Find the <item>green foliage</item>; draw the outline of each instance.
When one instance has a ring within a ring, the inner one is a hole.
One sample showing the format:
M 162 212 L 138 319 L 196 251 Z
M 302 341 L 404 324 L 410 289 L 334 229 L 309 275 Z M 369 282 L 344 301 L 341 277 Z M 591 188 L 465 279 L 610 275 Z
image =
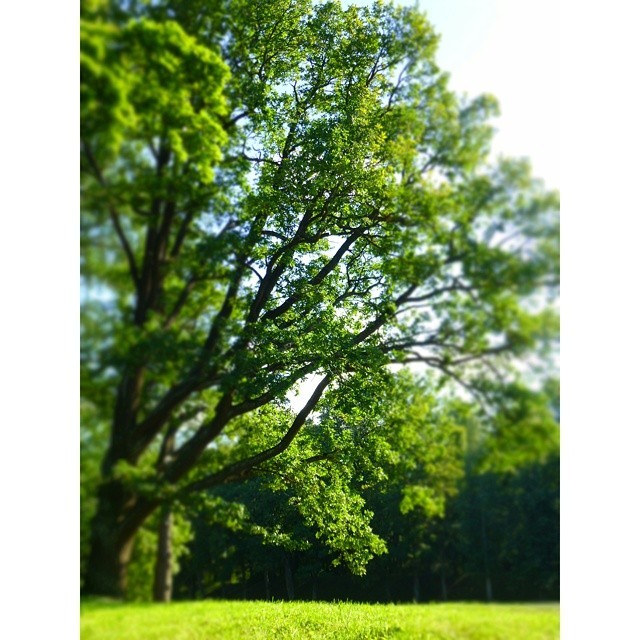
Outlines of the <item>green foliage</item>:
M 141 526 L 151 510 L 170 500 L 189 504 L 193 493 L 260 475 L 299 517 L 297 533 L 264 525 L 264 532 L 294 545 L 313 530 L 335 559 L 358 574 L 386 544 L 371 528 L 370 492 L 388 490 L 401 513 L 412 519 L 440 517 L 461 473 L 462 433 L 455 415 L 391 366 L 418 363 L 462 382 L 508 408 L 491 422 L 496 450 L 487 454 L 493 465 L 518 465 L 528 459 L 523 453 L 501 458 L 504 446 L 524 452 L 523 429 L 542 441 L 551 424 L 536 397 L 520 385 L 514 358 L 547 357 L 557 335 L 557 318 L 543 296 L 554 297 L 558 279 L 557 194 L 547 193 L 524 162 L 504 160 L 491 167 L 487 162 L 496 102 L 490 95 L 462 101 L 447 88 L 447 78 L 434 63 L 438 36 L 418 9 L 375 2 L 372 6 L 344 8 L 337 2 L 227 0 L 186 3 L 163 0 L 156 2 L 85 2 L 81 25 L 83 357 L 82 394 L 100 424 L 111 425 L 101 478 L 118 484 L 127 497 L 102 527 Z M 320 385 L 304 410 L 294 413 L 290 396 L 314 380 Z M 230 505 L 245 503 L 220 496 L 232 526 L 242 529 L 252 519 Z M 507 380 L 507 392 L 495 391 L 497 380 Z M 170 456 L 162 453 L 170 440 L 177 446 Z
M 200 603 L 177 603 L 170 606 L 113 605 L 94 603 L 83 603 L 81 615 L 81 633 L 83 638 L 99 640 L 159 640 L 169 637 L 179 637 L 188 640 L 206 638 L 248 640 L 273 638 L 292 639 L 302 637 L 312 639 L 371 639 L 458 638 L 466 640 L 489 640 L 507 638 L 511 640 L 553 640 L 559 638 L 559 610 L 557 605 L 503 605 L 455 604 L 420 606 L 372 605 L 348 603 L 218 602 L 209 601 Z
M 243 579 L 248 580 L 266 561 L 266 568 L 281 563 L 281 556 L 275 550 L 297 553 L 301 566 L 312 572 L 343 564 L 355 575 L 363 575 L 371 558 L 386 553 L 400 526 L 407 543 L 406 552 L 414 563 L 428 547 L 426 539 L 434 518 L 443 517 L 446 499 L 455 494 L 462 474 L 463 430 L 455 423 L 450 409 L 440 405 L 426 381 L 418 382 L 405 372 L 398 376 L 345 376 L 340 386 L 326 394 L 319 406 L 321 413 L 283 454 L 264 465 L 244 487 L 216 489 L 216 498 L 208 497 L 215 511 L 222 503 L 240 510 L 243 516 L 241 526 L 234 526 L 232 518 L 209 518 L 209 526 L 200 527 L 194 550 L 198 558 L 188 564 L 202 566 L 199 550 L 208 547 L 207 538 L 223 538 L 221 527 L 238 532 L 227 544 L 229 554 L 237 553 L 236 563 L 244 562 L 249 554 L 252 571 Z M 265 447 L 260 439 L 287 423 L 285 411 L 278 428 L 277 415 L 259 411 L 251 419 L 239 420 L 229 432 L 240 447 L 250 441 L 257 451 Z M 399 558 L 394 546 L 392 562 L 407 562 L 407 556 Z M 207 455 L 206 464 L 210 466 L 215 458 Z M 252 547 L 251 537 L 263 543 Z M 196 566 L 189 566 L 189 576 L 196 572 Z M 215 568 L 201 568 L 203 572 L 215 572 Z M 225 456 L 237 457 L 230 450 Z
M 492 400 L 493 409 L 490 413 L 482 412 L 473 407 L 467 407 L 466 422 L 469 441 L 468 460 L 479 472 L 514 473 L 527 465 L 543 463 L 559 451 L 560 435 L 558 412 L 554 410 L 554 405 L 558 400 L 557 380 L 549 379 L 541 391 L 535 391 L 518 383 L 506 385 L 485 385 L 484 389 L 486 396 Z
M 121 154 L 124 164 L 117 173 L 112 174 L 116 183 L 108 192 L 125 200 L 133 198 L 132 183 L 141 189 L 140 197 L 157 189 L 178 188 L 183 180 L 208 182 L 212 180 L 211 165 L 221 159 L 220 145 L 226 137 L 220 121 L 226 110 L 222 91 L 229 74 L 219 55 L 210 48 L 201 45 L 175 22 L 169 21 L 158 23 L 145 18 L 120 25 L 88 20 L 81 20 L 81 136 L 96 149 L 93 159 L 100 164 L 112 162 Z M 146 162 L 140 152 L 144 147 L 159 154 L 172 152 L 178 165 L 189 161 L 189 174 L 158 185 L 153 176 L 151 158 Z M 121 175 L 124 169 L 138 173 L 133 180 L 131 174 Z M 167 149 L 160 148 L 166 139 Z

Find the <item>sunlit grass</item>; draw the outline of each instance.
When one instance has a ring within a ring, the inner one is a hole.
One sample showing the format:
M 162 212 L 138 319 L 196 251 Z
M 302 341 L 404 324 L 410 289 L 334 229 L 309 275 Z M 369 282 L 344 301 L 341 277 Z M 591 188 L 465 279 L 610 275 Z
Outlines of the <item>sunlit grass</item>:
M 329 639 L 357 639 L 364 640 L 387 639 L 462 640 L 553 640 L 559 638 L 559 608 L 557 604 L 490 605 L 471 603 L 416 605 L 373 605 L 346 603 L 206 601 L 163 605 L 155 604 L 119 604 L 84 602 L 81 608 L 81 640 L 160 640 Z

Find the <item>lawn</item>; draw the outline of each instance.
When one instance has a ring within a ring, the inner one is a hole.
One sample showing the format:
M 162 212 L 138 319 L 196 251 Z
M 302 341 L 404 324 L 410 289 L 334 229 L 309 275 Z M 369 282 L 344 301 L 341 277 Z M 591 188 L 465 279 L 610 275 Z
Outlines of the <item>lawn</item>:
M 214 601 L 162 604 L 126 604 L 83 602 L 81 606 L 81 640 L 159 640 L 350 639 L 368 640 L 381 639 L 468 640 L 553 640 L 559 638 L 559 608 L 557 604 L 492 604 L 466 603 L 415 605 L 374 605 L 345 603 Z

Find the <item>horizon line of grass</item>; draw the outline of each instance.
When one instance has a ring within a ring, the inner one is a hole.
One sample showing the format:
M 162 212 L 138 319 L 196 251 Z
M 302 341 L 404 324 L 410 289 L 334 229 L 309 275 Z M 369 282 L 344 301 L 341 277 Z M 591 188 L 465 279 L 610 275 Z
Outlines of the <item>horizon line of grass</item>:
M 82 599 L 81 604 L 81 640 L 292 640 L 297 639 L 358 640 L 557 640 L 559 636 L 559 603 L 441 603 L 365 604 L 340 601 L 333 602 L 275 601 L 241 601 L 237 600 L 160 603 L 122 603 L 112 600 Z

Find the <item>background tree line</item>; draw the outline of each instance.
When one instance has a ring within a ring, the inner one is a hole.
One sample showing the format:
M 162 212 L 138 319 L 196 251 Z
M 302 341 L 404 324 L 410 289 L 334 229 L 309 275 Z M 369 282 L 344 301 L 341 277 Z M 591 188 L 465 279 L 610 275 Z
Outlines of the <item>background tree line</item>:
M 389 417 L 398 436 L 383 465 L 362 470 L 364 505 L 374 514 L 370 525 L 386 549 L 368 561 L 365 571 L 355 571 L 316 534 L 318 529 L 303 518 L 295 506 L 308 485 L 299 486 L 290 479 L 273 484 L 269 472 L 240 484 L 227 485 L 191 508 L 174 511 L 172 524 L 174 599 L 196 599 L 212 597 L 262 599 L 348 599 L 364 601 L 420 601 L 458 599 L 489 600 L 554 600 L 559 598 L 559 394 L 557 382 L 551 379 L 540 394 L 521 388 L 511 389 L 512 411 L 496 430 L 496 416 L 486 416 L 476 404 L 451 397 L 438 399 L 423 381 L 411 405 Z M 152 600 L 159 537 L 157 517 L 139 533 L 134 550 L 127 599 Z M 91 515 L 91 494 L 95 489 L 99 456 L 86 455 L 83 477 L 85 537 Z
M 256 538 L 198 522 L 193 525 L 194 538 L 176 576 L 174 598 L 179 599 L 219 598 L 280 599 L 346 599 L 369 602 L 455 600 L 550 601 L 559 599 L 559 459 L 557 455 L 546 462 L 525 467 L 515 475 L 495 474 L 467 477 L 457 497 L 450 502 L 443 520 L 407 522 L 398 514 L 382 509 L 374 520 L 374 529 L 389 537 L 388 554 L 371 560 L 365 576 L 355 576 L 343 568 L 333 567 L 322 548 L 288 552 L 277 546 L 266 546 Z M 135 597 L 149 600 L 150 591 L 148 583 Z

